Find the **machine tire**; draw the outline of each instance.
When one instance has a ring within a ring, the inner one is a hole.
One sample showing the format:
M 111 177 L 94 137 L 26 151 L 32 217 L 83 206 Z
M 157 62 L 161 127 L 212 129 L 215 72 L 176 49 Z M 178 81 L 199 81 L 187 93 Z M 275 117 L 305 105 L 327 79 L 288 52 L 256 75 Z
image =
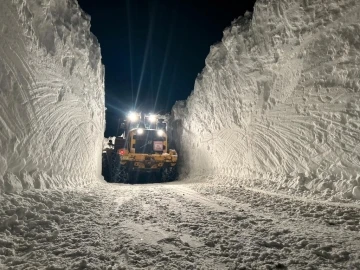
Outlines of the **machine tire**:
M 102 155 L 102 174 L 103 176 L 106 181 L 110 181 L 111 177 L 110 171 L 110 167 L 107 153 L 108 152 L 104 152 Z
M 176 180 L 177 176 L 177 170 L 176 166 L 172 167 L 167 167 L 162 169 L 161 174 L 161 182 L 168 182 Z
M 125 166 L 119 165 L 118 167 L 117 174 L 118 172 L 117 177 L 117 182 L 120 183 L 129 183 L 130 181 L 130 174 L 127 167 Z
M 120 159 L 119 155 L 115 152 L 113 152 L 111 156 L 111 171 L 110 169 L 111 182 L 118 183 L 128 183 L 130 178 L 127 166 L 124 166 L 120 164 Z
M 118 164 L 113 173 L 112 181 L 116 183 L 129 183 L 130 181 L 130 174 L 127 167 L 120 164 Z
M 110 177 L 110 182 L 117 182 L 118 166 L 119 164 L 120 166 L 120 161 L 118 160 L 118 156 L 116 152 L 114 152 L 116 151 L 112 152 L 109 159 Z

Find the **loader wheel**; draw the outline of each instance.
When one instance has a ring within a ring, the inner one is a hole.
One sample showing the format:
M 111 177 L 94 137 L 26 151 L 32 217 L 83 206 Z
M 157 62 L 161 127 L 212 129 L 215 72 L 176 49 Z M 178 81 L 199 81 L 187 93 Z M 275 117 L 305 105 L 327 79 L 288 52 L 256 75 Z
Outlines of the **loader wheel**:
M 121 166 L 120 164 L 118 171 L 118 178 L 117 178 L 119 183 L 129 183 L 130 181 L 130 174 L 127 167 L 125 166 Z
M 130 174 L 128 170 L 127 166 L 124 166 L 120 164 L 120 161 L 115 167 L 113 171 L 113 178 L 112 176 L 113 182 L 118 183 L 129 183 L 130 179 Z
M 163 182 L 167 182 L 176 180 L 177 174 L 177 170 L 176 166 L 172 167 L 167 167 L 162 169 L 161 176 L 161 181 Z
M 128 182 L 128 178 L 127 167 L 120 164 L 120 159 L 119 155 L 115 152 L 113 152 L 111 156 L 111 159 L 110 164 L 111 162 L 110 170 L 111 182 L 118 183 L 124 183 Z
M 110 173 L 110 168 L 109 164 L 108 157 L 107 153 L 103 153 L 102 156 L 102 174 L 104 178 L 106 181 L 110 181 L 111 180 Z
M 117 154 L 114 152 L 112 152 L 110 156 L 109 165 L 110 178 L 110 182 L 117 182 L 118 168 L 120 164 L 120 161 Z

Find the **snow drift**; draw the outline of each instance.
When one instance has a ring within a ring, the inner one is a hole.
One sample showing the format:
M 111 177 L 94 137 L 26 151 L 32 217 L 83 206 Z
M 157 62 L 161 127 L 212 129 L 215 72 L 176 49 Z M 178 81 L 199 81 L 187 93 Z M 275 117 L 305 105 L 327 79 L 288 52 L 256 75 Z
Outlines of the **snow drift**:
M 195 82 L 194 91 L 186 102 L 179 102 L 173 107 L 172 124 L 183 162 L 183 171 L 194 175 L 204 173 L 225 175 L 236 178 L 238 182 L 269 188 L 290 189 L 340 195 L 344 198 L 360 198 L 360 22 L 360 2 L 355 0 L 285 0 L 261 0 L 256 3 L 253 16 L 249 13 L 235 21 L 225 30 L 222 41 L 212 47 L 206 61 L 206 66 Z
M 0 191 L 14 191 L 33 187 L 38 188 L 47 187 L 88 185 L 101 174 L 101 151 L 104 127 L 104 92 L 103 79 L 104 75 L 99 44 L 90 31 L 90 19 L 79 7 L 76 1 L 60 0 L 43 0 L 37 1 L 13 0 L 0 2 Z

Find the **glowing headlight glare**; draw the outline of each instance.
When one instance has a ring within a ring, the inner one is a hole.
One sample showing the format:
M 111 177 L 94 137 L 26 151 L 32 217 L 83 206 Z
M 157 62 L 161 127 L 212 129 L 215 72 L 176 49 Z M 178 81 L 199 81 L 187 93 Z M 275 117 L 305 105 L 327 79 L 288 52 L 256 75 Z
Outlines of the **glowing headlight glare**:
M 162 130 L 158 130 L 157 133 L 158 136 L 163 136 L 164 135 L 164 131 Z
M 157 118 L 156 119 L 156 115 L 150 115 L 149 117 L 149 121 L 152 123 L 156 122 Z
M 137 134 L 142 135 L 144 133 L 144 129 L 140 128 L 137 129 Z
M 136 122 L 138 119 L 138 115 L 136 113 L 132 112 L 131 111 L 128 115 L 128 119 L 132 122 Z

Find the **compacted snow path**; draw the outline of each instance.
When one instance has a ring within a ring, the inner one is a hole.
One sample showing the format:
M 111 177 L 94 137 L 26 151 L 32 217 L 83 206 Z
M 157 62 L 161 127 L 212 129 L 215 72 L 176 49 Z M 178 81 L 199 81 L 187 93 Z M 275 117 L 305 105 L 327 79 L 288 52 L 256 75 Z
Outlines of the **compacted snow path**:
M 233 188 L 203 184 L 183 184 L 176 182 L 171 184 L 127 185 L 104 184 L 91 189 L 64 191 L 51 190 L 39 191 L 25 191 L 21 194 L 5 195 L 0 198 L 0 269 L 262 269 L 360 269 L 360 211 L 358 206 L 345 206 L 311 202 L 275 196 L 241 188 Z

